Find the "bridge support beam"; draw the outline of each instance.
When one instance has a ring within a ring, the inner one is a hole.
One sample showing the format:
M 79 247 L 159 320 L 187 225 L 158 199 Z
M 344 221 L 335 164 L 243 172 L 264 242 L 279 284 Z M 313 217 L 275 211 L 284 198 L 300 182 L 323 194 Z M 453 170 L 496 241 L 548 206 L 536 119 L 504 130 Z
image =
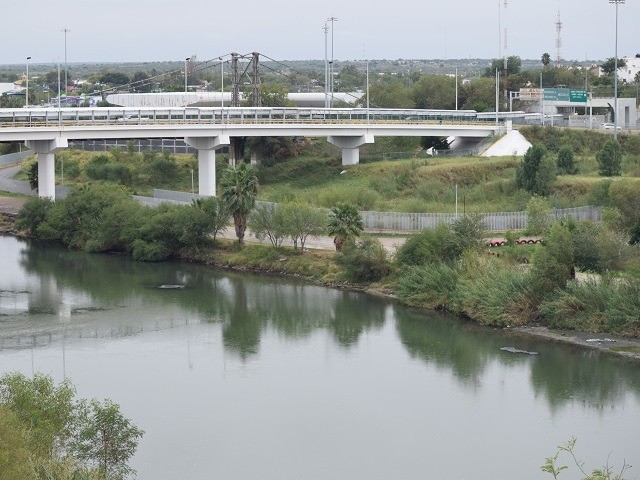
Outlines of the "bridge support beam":
M 374 143 L 374 134 L 366 134 L 359 136 L 328 136 L 328 142 L 342 149 L 342 165 L 354 165 L 359 163 L 359 147 L 365 144 Z
M 55 153 L 56 153 L 68 147 L 68 143 L 65 138 L 57 137 L 50 140 L 29 140 L 25 142 L 25 145 L 34 152 L 38 154 L 38 196 L 42 198 L 48 198 L 55 201 Z
M 198 151 L 198 193 L 201 195 L 216 196 L 216 176 L 215 149 L 224 145 L 229 145 L 230 141 L 229 137 L 225 135 L 214 137 L 185 137 L 184 142 Z

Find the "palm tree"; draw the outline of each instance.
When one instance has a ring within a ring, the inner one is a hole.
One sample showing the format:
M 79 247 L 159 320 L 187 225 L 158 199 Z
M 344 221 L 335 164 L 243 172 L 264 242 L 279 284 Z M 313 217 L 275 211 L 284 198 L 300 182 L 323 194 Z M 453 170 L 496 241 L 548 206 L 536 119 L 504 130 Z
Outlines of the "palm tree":
M 550 64 L 551 58 L 549 53 L 543 53 L 542 58 L 541 56 L 541 61 L 544 67 L 546 67 Z
M 341 251 L 348 242 L 352 241 L 361 234 L 364 228 L 362 218 L 355 206 L 347 204 L 342 204 L 333 208 L 328 227 L 328 234 L 334 236 L 334 244 L 337 251 Z
M 220 185 L 223 201 L 227 205 L 234 220 L 235 230 L 239 245 L 243 244 L 244 236 L 247 224 L 247 217 L 255 205 L 258 188 L 258 180 L 256 170 L 251 164 L 241 163 L 234 167 L 227 167 L 223 174 Z

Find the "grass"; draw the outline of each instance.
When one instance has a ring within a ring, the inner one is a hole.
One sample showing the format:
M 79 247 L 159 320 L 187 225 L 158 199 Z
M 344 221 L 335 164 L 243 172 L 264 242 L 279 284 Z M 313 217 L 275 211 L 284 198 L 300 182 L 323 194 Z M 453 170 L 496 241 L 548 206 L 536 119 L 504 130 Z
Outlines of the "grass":
M 619 347 L 610 347 L 609 350 L 616 352 L 623 352 L 627 353 L 640 354 L 640 347 L 632 346 L 621 346 Z

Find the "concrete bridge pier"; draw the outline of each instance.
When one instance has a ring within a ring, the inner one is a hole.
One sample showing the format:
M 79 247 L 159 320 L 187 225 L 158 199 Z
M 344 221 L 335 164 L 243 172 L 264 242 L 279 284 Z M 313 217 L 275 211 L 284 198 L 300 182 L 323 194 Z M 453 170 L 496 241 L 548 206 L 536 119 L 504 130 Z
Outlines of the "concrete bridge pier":
M 374 134 L 365 134 L 360 136 L 328 136 L 328 142 L 342 149 L 342 165 L 354 165 L 359 163 L 359 147 L 365 144 L 374 143 Z
M 213 137 L 185 137 L 184 142 L 198 151 L 198 193 L 201 195 L 216 196 L 216 176 L 215 149 L 224 145 L 229 145 L 230 141 L 229 137 L 224 135 Z
M 69 146 L 66 138 L 56 137 L 54 139 L 46 140 L 28 140 L 24 143 L 29 149 L 38 154 L 38 195 L 42 198 L 49 198 L 55 202 L 55 153 L 65 149 Z

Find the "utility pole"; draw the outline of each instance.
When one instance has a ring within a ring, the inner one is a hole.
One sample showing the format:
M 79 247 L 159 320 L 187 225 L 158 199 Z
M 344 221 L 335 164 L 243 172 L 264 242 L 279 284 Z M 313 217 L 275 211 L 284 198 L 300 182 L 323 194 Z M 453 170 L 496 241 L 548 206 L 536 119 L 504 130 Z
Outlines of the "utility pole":
M 252 52 L 253 74 L 253 107 L 261 107 L 260 89 L 259 60 L 259 52 Z
M 618 66 L 618 10 L 619 4 L 624 4 L 626 0 L 609 0 L 609 3 L 615 4 L 616 9 L 615 28 L 615 44 L 614 87 L 614 100 L 615 104 L 614 113 L 614 140 L 617 140 L 618 134 Z
M 332 16 L 327 19 L 328 22 L 331 22 L 331 51 L 330 74 L 330 106 L 333 107 L 334 99 L 335 85 L 334 78 L 335 74 L 334 53 L 334 23 L 339 20 L 336 16 Z
M 184 90 L 185 94 L 187 93 L 188 89 L 188 62 L 190 61 L 191 57 L 187 57 L 185 60 L 184 77 Z
M 26 65 L 26 95 L 25 99 L 26 99 L 25 103 L 25 107 L 29 107 L 29 61 L 31 60 L 31 56 L 29 56 L 25 59 L 27 60 Z
M 68 91 L 68 73 L 67 52 L 67 35 L 71 30 L 65 27 L 62 31 L 64 34 L 64 52 L 65 74 L 65 95 L 67 95 Z
M 328 66 L 328 55 L 327 51 L 328 41 L 328 33 L 329 27 L 326 21 L 323 28 L 324 32 L 324 47 L 325 59 L 324 57 L 325 65 L 325 72 L 324 70 L 325 78 L 324 82 L 325 92 L 325 100 L 324 105 L 327 109 L 329 105 L 328 95 L 329 89 L 329 82 L 328 77 L 329 79 Z
M 222 58 L 223 57 L 220 57 L 221 73 L 221 108 L 224 108 L 224 62 Z

